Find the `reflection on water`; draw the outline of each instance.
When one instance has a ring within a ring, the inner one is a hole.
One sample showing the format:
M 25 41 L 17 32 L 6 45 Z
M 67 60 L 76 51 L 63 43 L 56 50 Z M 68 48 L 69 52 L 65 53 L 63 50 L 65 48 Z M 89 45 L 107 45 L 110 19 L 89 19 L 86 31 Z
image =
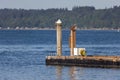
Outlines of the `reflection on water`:
M 57 80 L 62 80 L 62 66 L 56 66 L 56 72 Z
M 82 67 L 70 66 L 65 67 L 67 66 L 55 66 L 56 70 L 56 75 L 55 73 L 56 77 L 56 80 L 96 80 L 94 79 L 101 80 L 119 80 L 119 79 L 120 73 L 119 75 L 120 71 L 119 73 L 120 70 L 118 69 L 113 69 L 99 68 L 86 68 Z
M 69 73 L 70 75 L 70 80 L 75 80 L 75 79 L 76 75 L 75 77 L 76 71 L 75 72 L 76 68 L 77 67 L 72 66 L 74 67 L 70 67 Z
M 76 80 L 79 79 L 79 76 L 84 76 L 84 70 L 82 69 L 82 67 L 79 67 L 79 69 L 78 70 L 76 66 L 69 66 L 67 67 L 69 69 L 66 71 L 66 67 L 63 66 L 56 66 L 55 68 L 56 68 L 56 77 L 57 77 L 57 80 L 63 80 L 63 79 L 68 79 L 69 78 L 69 80 Z M 79 70 L 80 69 L 80 70 Z M 79 74 L 79 75 L 78 75 Z

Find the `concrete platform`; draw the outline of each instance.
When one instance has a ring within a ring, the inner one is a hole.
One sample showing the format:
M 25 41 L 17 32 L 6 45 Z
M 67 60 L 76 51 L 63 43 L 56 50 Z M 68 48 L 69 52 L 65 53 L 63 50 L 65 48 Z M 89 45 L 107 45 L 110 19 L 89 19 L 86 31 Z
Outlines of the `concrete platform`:
M 90 67 L 99 67 L 114 68 L 120 68 L 120 56 L 94 56 L 90 55 L 88 56 L 83 56 L 85 57 L 81 56 L 46 56 L 46 65 L 55 65 L 70 66 L 75 66 Z

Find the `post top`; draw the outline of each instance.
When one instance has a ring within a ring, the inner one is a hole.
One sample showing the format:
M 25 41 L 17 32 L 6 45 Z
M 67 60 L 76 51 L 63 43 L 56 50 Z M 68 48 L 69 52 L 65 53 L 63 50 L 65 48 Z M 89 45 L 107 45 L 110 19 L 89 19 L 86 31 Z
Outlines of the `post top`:
M 77 28 L 76 24 L 74 24 L 71 28 L 71 30 L 75 31 Z
M 56 24 L 62 24 L 62 22 L 59 18 L 56 22 Z

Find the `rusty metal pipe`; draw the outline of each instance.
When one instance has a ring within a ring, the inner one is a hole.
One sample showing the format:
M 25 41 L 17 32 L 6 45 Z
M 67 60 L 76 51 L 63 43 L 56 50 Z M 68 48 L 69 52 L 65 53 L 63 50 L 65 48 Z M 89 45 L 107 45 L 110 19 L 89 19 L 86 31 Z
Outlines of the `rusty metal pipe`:
M 76 46 L 76 27 L 77 29 L 76 25 L 73 25 L 71 28 L 70 33 L 71 31 L 69 40 L 70 52 L 70 56 L 74 56 L 74 49 Z

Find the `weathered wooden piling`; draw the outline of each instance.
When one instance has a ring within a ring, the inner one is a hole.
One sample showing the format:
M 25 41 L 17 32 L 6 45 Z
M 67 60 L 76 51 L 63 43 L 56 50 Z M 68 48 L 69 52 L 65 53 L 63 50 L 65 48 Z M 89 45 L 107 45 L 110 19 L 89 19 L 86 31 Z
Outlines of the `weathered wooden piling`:
M 69 41 L 70 52 L 70 56 L 74 56 L 74 49 L 76 46 L 76 25 L 73 25 L 71 28 L 70 33 L 71 31 Z
M 62 23 L 60 19 L 56 22 L 56 28 L 57 36 L 56 34 L 57 40 L 57 56 L 61 56 L 62 54 L 62 30 L 61 32 Z

